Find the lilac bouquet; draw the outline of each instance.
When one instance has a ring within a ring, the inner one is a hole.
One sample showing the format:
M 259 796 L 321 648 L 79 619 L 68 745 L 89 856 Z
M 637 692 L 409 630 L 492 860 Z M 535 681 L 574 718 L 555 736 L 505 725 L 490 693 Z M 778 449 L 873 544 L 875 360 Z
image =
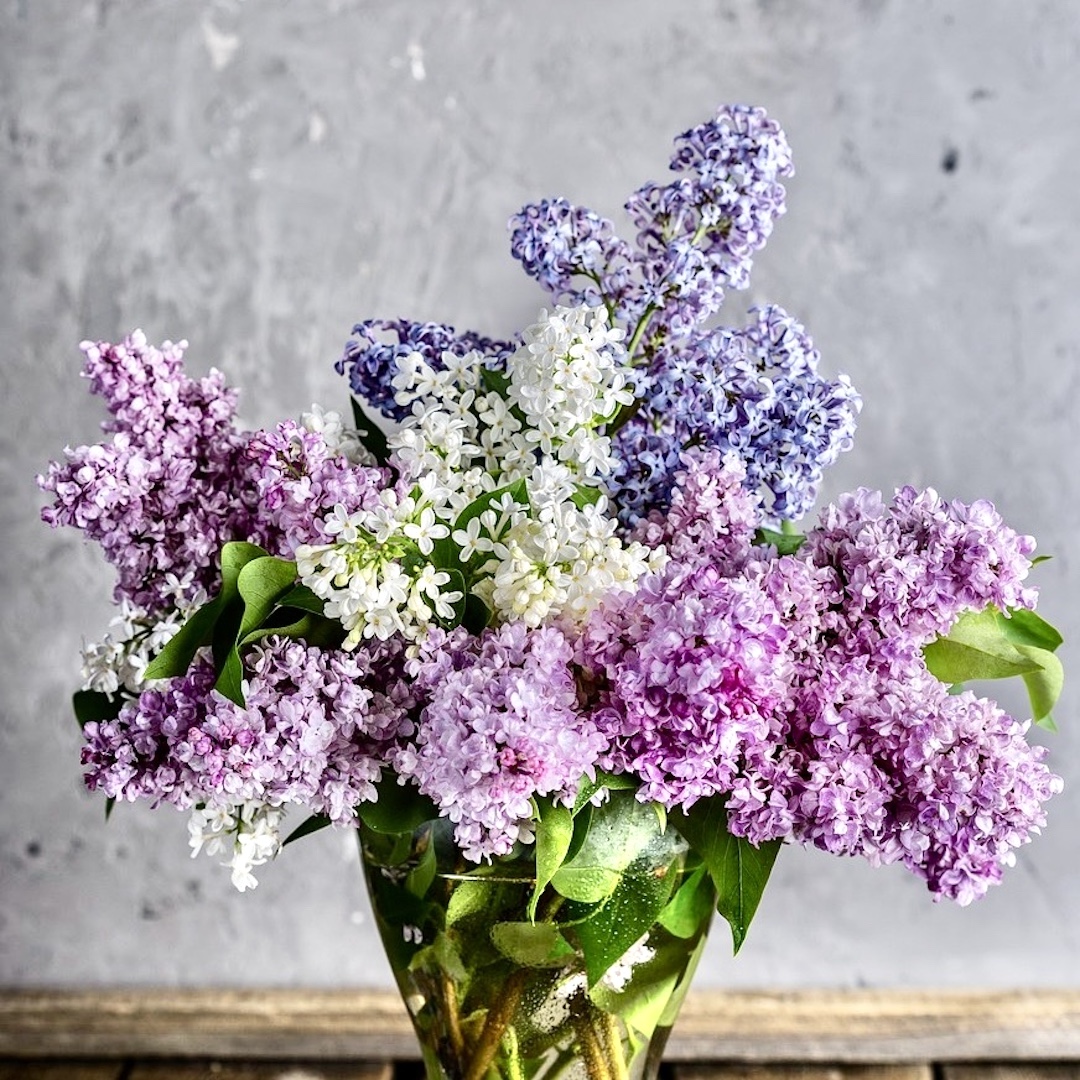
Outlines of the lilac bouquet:
M 87 787 L 114 799 L 169 804 L 188 813 L 191 849 L 222 857 L 241 891 L 286 841 L 328 824 L 358 829 L 373 847 L 434 824 L 432 846 L 384 878 L 409 884 L 397 939 L 412 963 L 431 938 L 424 911 L 430 850 L 477 875 L 530 860 L 530 919 L 549 922 L 542 968 L 569 944 L 584 948 L 589 987 L 652 950 L 640 932 L 659 917 L 670 930 L 703 895 L 730 921 L 738 947 L 783 841 L 908 867 L 938 896 L 966 903 L 982 895 L 1044 821 L 1044 804 L 1061 786 L 1021 721 L 960 684 L 1017 675 L 1028 684 L 1034 721 L 1046 725 L 1061 684 L 1060 635 L 1034 612 L 1032 540 L 1009 529 L 988 502 L 959 503 L 907 487 L 889 497 L 863 488 L 841 497 L 802 532 L 792 525 L 812 508 L 825 467 L 851 446 L 861 400 L 846 377 L 827 377 L 803 325 L 778 306 L 757 308 L 740 328 L 715 324 L 726 291 L 746 288 L 752 263 L 782 212 L 791 154 L 781 129 L 759 109 L 732 106 L 677 138 L 670 181 L 643 185 L 626 203 L 636 239 L 622 240 L 611 221 L 559 198 L 528 205 L 510 220 L 512 255 L 553 297 L 531 326 L 505 341 L 426 322 L 362 321 L 337 365 L 355 396 L 351 418 L 319 409 L 255 433 L 235 426 L 236 396 L 218 372 L 197 380 L 183 371 L 184 342 L 154 347 L 137 331 L 120 344 L 84 343 L 84 376 L 109 409 L 105 443 L 68 450 L 39 482 L 53 497 L 43 519 L 83 530 L 116 569 L 117 620 L 84 654 L 84 687 L 75 695 Z M 689 853 L 686 874 L 660 889 L 633 870 L 642 814 Z M 505 954 L 540 949 L 519 920 L 495 938 Z M 290 806 L 305 811 L 301 823 L 284 827 Z M 575 918 L 551 924 L 559 904 Z

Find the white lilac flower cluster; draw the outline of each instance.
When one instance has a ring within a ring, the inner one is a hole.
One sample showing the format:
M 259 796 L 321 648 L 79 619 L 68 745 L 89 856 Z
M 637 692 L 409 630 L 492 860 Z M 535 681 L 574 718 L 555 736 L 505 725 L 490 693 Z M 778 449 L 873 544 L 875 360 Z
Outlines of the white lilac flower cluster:
M 192 811 L 188 824 L 189 844 L 193 859 L 202 851 L 211 856 L 226 856 L 225 866 L 230 870 L 232 884 L 240 892 L 256 887 L 258 883 L 252 871 L 277 856 L 281 846 L 279 830 L 284 818 L 284 809 L 250 801 L 226 807 L 200 807 Z
M 632 586 L 661 556 L 618 536 L 602 482 L 614 469 L 609 437 L 599 430 L 635 401 L 619 328 L 610 326 L 606 308 L 557 307 L 523 332 L 521 345 L 495 369 L 479 351 L 443 354 L 438 370 L 418 351 L 396 357 L 395 402 L 410 412 L 389 443 L 402 479 L 382 493 L 377 506 L 349 511 L 339 504 L 322 522 L 328 543 L 300 545 L 295 551 L 300 581 L 326 602 L 326 614 L 339 619 L 348 632 L 346 648 L 370 638 L 420 640 L 436 622 L 450 620 L 465 597 L 464 585 L 490 608 L 497 620 L 519 620 L 534 627 L 558 616 L 580 623 L 607 592 Z M 438 544 L 449 556 L 433 562 Z

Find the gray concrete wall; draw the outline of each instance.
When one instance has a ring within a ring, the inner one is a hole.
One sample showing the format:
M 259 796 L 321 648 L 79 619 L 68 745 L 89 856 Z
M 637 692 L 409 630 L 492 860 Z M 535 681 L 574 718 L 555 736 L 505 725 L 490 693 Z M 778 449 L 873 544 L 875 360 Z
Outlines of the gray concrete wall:
M 1080 9 L 1070 0 L 758 0 L 507 3 L 503 0 L 188 0 L 4 0 L 0 7 L 0 302 L 4 612 L 0 624 L 0 984 L 387 984 L 349 838 L 325 832 L 286 852 L 253 895 L 237 895 L 211 860 L 189 861 L 182 816 L 122 806 L 106 828 L 101 802 L 80 790 L 77 731 L 67 712 L 81 636 L 98 639 L 108 618 L 109 575 L 76 537 L 41 527 L 33 475 L 65 444 L 93 440 L 101 413 L 78 379 L 80 338 L 113 339 L 138 325 L 153 339 L 189 337 L 193 367 L 220 366 L 244 391 L 244 419 L 263 425 L 318 402 L 346 402 L 332 365 L 354 319 L 375 315 L 432 318 L 502 336 L 525 324 L 545 298 L 508 257 L 505 218 L 527 200 L 559 193 L 615 216 L 629 190 L 664 173 L 671 138 L 727 100 L 763 104 L 783 122 L 797 156 L 787 215 L 758 264 L 753 298 L 779 301 L 808 322 L 830 370 L 847 370 L 867 401 L 855 449 L 829 477 L 829 494 L 855 485 L 933 484 L 950 497 L 987 497 L 1056 559 L 1039 570 L 1044 612 L 1078 642 L 1080 487 L 1074 432 L 1080 394 Z M 990 898 L 965 911 L 932 902 L 914 878 L 799 850 L 785 850 L 746 949 L 734 963 L 718 930 L 699 981 L 728 986 L 1080 985 L 1078 676 L 1061 704 L 1052 758 L 1069 786 L 1051 808 L 1051 825 Z

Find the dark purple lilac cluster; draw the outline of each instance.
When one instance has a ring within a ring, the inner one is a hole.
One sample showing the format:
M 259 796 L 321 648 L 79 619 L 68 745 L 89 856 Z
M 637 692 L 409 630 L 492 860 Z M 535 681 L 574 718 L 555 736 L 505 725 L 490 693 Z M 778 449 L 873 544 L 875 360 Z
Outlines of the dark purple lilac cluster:
M 397 405 L 391 381 L 398 372 L 396 360 L 418 352 L 435 371 L 444 370 L 443 353 L 448 352 L 460 357 L 474 350 L 488 357 L 501 358 L 514 349 L 511 343 L 490 339 L 469 330 L 459 334 L 451 327 L 443 324 L 402 320 L 369 319 L 355 325 L 343 356 L 335 365 L 339 374 L 346 374 L 353 392 L 386 417 L 401 422 L 409 413 L 409 408 Z
M 819 354 L 802 326 L 777 305 L 753 310 L 754 322 L 742 329 L 722 328 L 696 336 L 659 354 L 649 373 L 644 406 L 617 434 L 613 447 L 619 464 L 616 474 L 616 496 L 625 520 L 632 522 L 649 509 L 667 505 L 682 448 L 704 445 L 735 454 L 744 462 L 746 487 L 767 494 L 766 516 L 786 520 L 799 518 L 813 506 L 825 467 L 851 447 L 861 400 L 845 375 L 831 380 L 818 373 Z
M 202 590 L 213 591 L 217 580 L 216 556 L 224 542 L 240 539 L 267 542 L 265 523 L 257 516 L 244 436 L 233 428 L 236 396 L 216 370 L 200 380 L 187 377 L 182 361 L 185 342 L 152 347 L 138 330 L 119 345 L 83 343 L 85 375 L 93 392 L 103 397 L 112 418 L 102 425 L 113 436 L 108 442 L 65 450 L 65 461 L 51 463 L 39 486 L 54 495 L 54 502 L 41 513 L 50 526 L 71 525 L 99 544 L 118 575 L 114 593 L 118 602 L 127 601 L 151 615 L 187 603 Z

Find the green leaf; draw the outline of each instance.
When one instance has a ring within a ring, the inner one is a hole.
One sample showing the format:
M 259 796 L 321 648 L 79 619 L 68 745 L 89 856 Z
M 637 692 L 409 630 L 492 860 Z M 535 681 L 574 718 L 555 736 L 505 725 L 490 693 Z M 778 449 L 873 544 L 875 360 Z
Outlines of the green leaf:
M 245 701 L 243 693 L 243 665 L 235 646 L 225 656 L 223 661 L 220 665 L 214 687 L 220 694 L 240 707 L 245 707 Z
M 186 673 L 197 651 L 202 647 L 211 643 L 215 625 L 225 606 L 224 596 L 220 596 L 203 605 L 188 619 L 150 662 L 143 673 L 146 681 L 182 676 Z
M 309 613 L 305 613 L 293 621 L 279 624 L 272 620 L 262 627 L 247 634 L 239 643 L 241 648 L 273 635 L 304 640 L 310 645 L 326 649 L 339 648 L 347 634 L 340 621 Z M 284 614 L 291 610 L 279 607 L 276 611 Z
M 433 845 L 429 844 L 423 850 L 419 862 L 407 874 L 403 885 L 407 891 L 418 898 L 424 898 L 436 876 L 437 865 L 435 849 Z
M 307 585 L 297 584 L 277 600 L 277 605 L 282 608 L 301 610 L 318 615 L 323 615 L 325 602 L 314 593 Z
M 727 827 L 727 814 L 719 797 L 715 796 L 696 802 L 689 811 L 673 810 L 670 815 L 671 822 L 703 860 L 717 890 L 717 911 L 728 921 L 732 932 L 734 952 L 738 952 L 744 942 L 748 928 L 756 911 L 780 847 L 780 841 L 771 841 L 755 847 L 744 838 L 732 836 Z
M 535 829 L 536 882 L 528 907 L 529 919 L 535 920 L 537 907 L 541 895 L 565 860 L 569 851 L 574 833 L 574 819 L 570 810 L 565 806 L 553 804 L 549 799 L 538 800 L 538 816 Z
M 574 491 L 571 495 L 571 500 L 576 507 L 583 510 L 588 506 L 596 504 L 604 493 L 601 488 L 582 484 L 577 484 Z
M 431 945 L 423 947 L 416 952 L 408 966 L 410 973 L 423 972 L 440 980 L 449 978 L 452 983 L 460 987 L 467 986 L 470 975 L 452 939 L 444 931 L 438 930 Z
M 111 695 L 101 692 L 81 689 L 73 694 L 72 703 L 77 722 L 82 726 L 90 722 L 99 722 L 112 720 L 116 718 L 126 702 L 120 695 Z
M 508 493 L 516 503 L 523 506 L 529 506 L 526 480 L 520 479 L 475 498 L 460 514 L 451 531 L 465 529 L 470 521 L 478 517 Z
M 320 814 L 312 814 L 289 834 L 282 843 L 282 847 L 327 827 L 333 824 L 328 816 Z
M 465 920 L 486 911 L 494 885 L 487 881 L 466 879 L 456 883 L 449 900 L 446 911 L 446 926 L 453 927 Z
M 488 392 L 494 392 L 506 399 L 511 380 L 508 373 L 487 367 L 481 367 L 480 372 L 481 380 Z
M 462 549 L 452 540 L 450 536 L 446 536 L 433 541 L 433 549 L 430 558 L 430 563 L 438 569 L 460 569 L 461 565 L 460 553 Z
M 294 589 L 296 581 L 296 563 L 271 556 L 265 556 L 251 561 L 242 568 L 238 576 L 238 590 L 245 603 L 244 611 L 238 633 L 238 640 L 262 625 L 279 601 Z
M 351 399 L 353 416 L 358 438 L 361 443 L 372 455 L 380 466 L 385 465 L 389 459 L 389 450 L 386 436 L 376 423 L 369 418 L 356 398 Z
M 605 788 L 610 791 L 621 790 L 635 790 L 638 786 L 638 781 L 628 774 L 614 774 L 596 768 L 594 779 L 584 777 L 580 784 L 573 808 L 573 814 L 578 814 L 585 806 L 589 805 L 592 799 L 600 790 Z
M 622 875 L 633 862 L 640 858 L 660 833 L 655 813 L 650 807 L 637 801 L 630 791 L 612 792 L 608 802 L 594 809 L 589 829 L 578 851 L 560 866 L 550 881 L 557 892 L 568 899 L 584 903 L 596 903 L 611 896 L 619 885 Z
M 1006 636 L 1005 621 L 995 607 L 991 606 L 980 612 L 967 612 L 959 617 L 947 636 L 938 638 L 923 649 L 927 667 L 943 683 L 960 683 L 981 679 L 996 679 L 1038 671 L 1038 665 L 1025 656 Z
M 235 596 L 238 590 L 237 586 L 239 575 L 245 565 L 259 558 L 268 557 L 269 553 L 257 545 L 247 542 L 234 542 L 223 544 L 221 555 L 222 588 L 221 594 L 228 600 Z
M 778 555 L 782 556 L 796 553 L 805 541 L 805 535 L 794 532 L 780 531 L 764 528 L 759 528 L 754 535 L 755 543 L 761 545 L 771 545 L 776 548 Z
M 706 867 L 702 865 L 685 879 L 661 913 L 658 922 L 674 936 L 684 939 L 693 938 L 707 922 L 716 903 L 715 891 Z
M 491 928 L 490 934 L 492 941 L 500 953 L 517 963 L 529 967 L 561 967 L 574 955 L 574 951 L 555 925 L 549 922 L 508 922 L 496 922 Z
M 1057 629 L 1033 611 L 1022 609 L 1011 609 L 1007 617 L 1000 616 L 1005 635 L 1009 641 L 1018 646 L 1032 646 L 1053 652 L 1063 644 L 1063 637 Z
M 685 946 L 677 941 L 661 938 L 652 943 L 656 950 L 653 958 L 633 967 L 628 985 L 616 991 L 599 982 L 589 992 L 590 1000 L 604 1011 L 620 1017 L 626 1027 L 632 1047 L 636 1051 L 645 1046 L 657 1027 L 669 1012 L 670 997 L 677 987 L 682 975 L 684 985 L 689 982 L 688 974 L 683 976 L 684 967 L 687 963 Z M 705 940 L 704 936 L 694 952 L 699 952 Z
M 647 850 L 619 876 L 617 885 L 605 902 L 599 905 L 596 912 L 574 926 L 574 931 L 582 946 L 588 983 L 591 987 L 653 926 L 671 894 L 677 875 L 671 867 L 660 867 Z
M 219 627 L 220 637 L 216 635 L 214 644 L 217 654 L 218 674 L 214 689 L 241 707 L 245 704 L 242 691 L 243 669 L 238 647 L 248 635 L 260 628 L 273 611 L 278 600 L 294 588 L 296 575 L 296 564 L 292 562 L 264 554 L 244 562 L 236 574 L 236 589 L 242 603 L 239 623 L 234 632 L 232 623 Z
M 1038 665 L 1038 670 L 1024 674 L 1023 679 L 1029 695 L 1034 722 L 1052 731 L 1058 730 L 1050 715 L 1063 689 L 1064 671 L 1062 663 L 1054 653 L 1048 650 L 1027 645 L 1017 645 L 1020 651 Z
M 357 809 L 358 814 L 367 827 L 378 833 L 391 834 L 412 833 L 424 823 L 436 819 L 439 815 L 438 807 L 412 784 L 402 785 L 398 783 L 396 775 L 387 770 L 382 780 L 375 785 L 378 794 L 377 801 L 361 803 Z
M 465 600 L 465 607 L 461 625 L 472 634 L 478 635 L 490 624 L 492 613 L 485 603 L 473 593 L 467 593 Z

